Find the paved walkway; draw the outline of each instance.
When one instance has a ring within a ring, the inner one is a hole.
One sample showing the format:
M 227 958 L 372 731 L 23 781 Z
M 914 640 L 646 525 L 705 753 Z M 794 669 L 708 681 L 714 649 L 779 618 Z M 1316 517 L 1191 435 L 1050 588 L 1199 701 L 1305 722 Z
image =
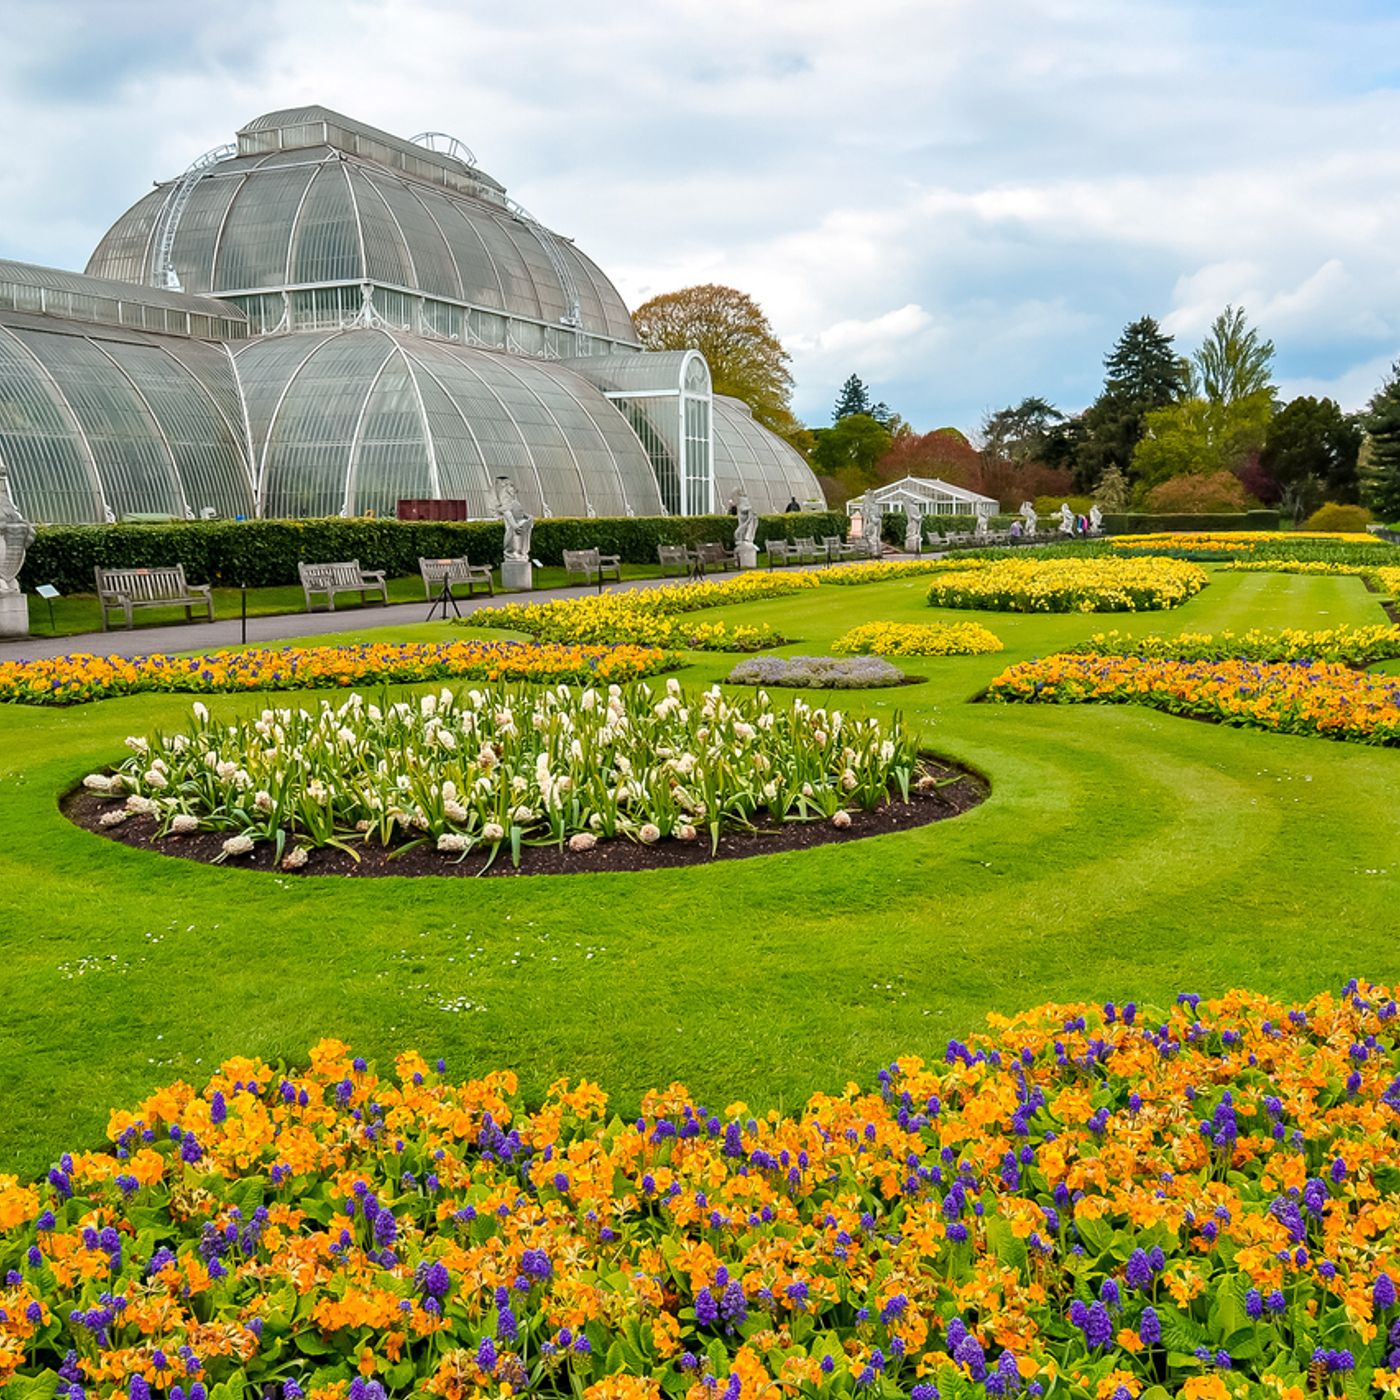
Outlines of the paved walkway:
M 59 636 L 0 639 L 0 662 L 48 659 L 75 653 L 91 653 L 132 658 L 151 654 L 214 650 L 239 645 L 242 639 L 240 618 L 218 618 L 214 623 L 174 624 Z M 287 638 L 396 627 L 427 621 L 430 603 L 421 601 L 410 604 L 342 608 L 334 612 L 301 612 L 247 618 L 247 643 L 273 643 Z M 457 605 L 463 617 L 476 610 L 509 601 L 542 602 L 585 595 L 592 589 L 577 586 L 538 590 L 531 593 L 457 599 Z M 626 591 L 656 587 L 679 580 L 648 578 L 606 584 L 607 589 Z M 710 573 L 710 579 L 735 577 L 734 573 Z M 435 620 L 441 620 L 441 608 L 436 609 Z

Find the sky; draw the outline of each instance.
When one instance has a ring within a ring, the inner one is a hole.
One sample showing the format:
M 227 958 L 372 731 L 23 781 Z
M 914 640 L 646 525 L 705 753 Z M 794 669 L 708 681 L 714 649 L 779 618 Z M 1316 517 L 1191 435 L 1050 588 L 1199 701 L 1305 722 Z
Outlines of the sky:
M 844 378 L 854 372 L 919 431 L 951 424 L 972 432 L 988 411 L 1036 394 L 1072 413 L 1092 401 L 1103 381 L 1102 360 L 1126 322 L 1153 314 L 1188 353 L 1226 303 L 1237 303 L 1277 346 L 1276 379 L 1283 394 L 1326 394 L 1359 409 L 1400 354 L 1400 0 L 1179 0 L 660 0 L 582 4 L 537 0 L 254 0 L 208 5 L 179 0 L 0 0 L 0 256 L 80 270 L 107 226 L 157 179 L 170 178 L 259 113 L 317 102 L 406 137 L 429 128 L 453 134 L 544 223 L 573 238 L 615 281 L 629 305 L 696 282 L 725 282 L 756 297 L 791 355 L 798 417 L 822 427 Z

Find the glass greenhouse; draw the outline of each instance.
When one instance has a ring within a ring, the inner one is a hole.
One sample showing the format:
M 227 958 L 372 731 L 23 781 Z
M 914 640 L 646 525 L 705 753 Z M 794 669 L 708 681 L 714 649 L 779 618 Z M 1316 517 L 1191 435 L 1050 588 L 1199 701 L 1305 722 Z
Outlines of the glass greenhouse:
M 622 297 L 590 258 L 518 207 L 461 143 L 433 132 L 407 141 L 318 107 L 267 114 L 137 202 L 104 235 L 84 275 L 0 261 L 0 450 L 19 509 L 35 522 L 98 522 L 136 514 L 254 516 L 393 514 L 400 498 L 464 499 L 470 517 L 491 516 L 495 477 L 512 476 L 528 509 L 547 517 L 720 511 L 741 487 L 763 512 L 821 495 L 804 459 L 733 400 L 713 394 L 708 367 L 698 351 L 643 353 Z

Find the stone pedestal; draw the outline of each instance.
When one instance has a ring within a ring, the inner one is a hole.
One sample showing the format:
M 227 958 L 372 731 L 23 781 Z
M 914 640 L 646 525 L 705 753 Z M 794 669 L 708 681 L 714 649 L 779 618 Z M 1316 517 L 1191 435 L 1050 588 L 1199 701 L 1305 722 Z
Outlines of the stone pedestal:
M 29 636 L 28 605 L 26 595 L 16 592 L 0 592 L 0 638 Z
M 738 543 L 735 550 L 738 566 L 741 570 L 746 569 L 753 569 L 757 567 L 757 547 L 751 543 Z
M 529 560 L 519 560 L 505 559 L 501 566 L 501 580 L 504 591 L 533 591 L 533 566 Z

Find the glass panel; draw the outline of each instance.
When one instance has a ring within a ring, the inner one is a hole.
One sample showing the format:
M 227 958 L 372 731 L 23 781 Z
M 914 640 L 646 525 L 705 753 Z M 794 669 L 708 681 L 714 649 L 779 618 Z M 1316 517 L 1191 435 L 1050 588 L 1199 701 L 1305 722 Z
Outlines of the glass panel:
M 376 516 L 396 517 L 399 499 L 432 497 L 433 485 L 418 396 L 407 364 L 401 355 L 396 355 L 379 375 L 363 419 L 351 474 L 349 507 L 352 514 L 362 515 L 372 510 Z
M 425 292 L 455 299 L 462 298 L 462 283 L 442 232 L 419 200 L 415 199 L 405 184 L 389 179 L 370 178 L 368 182 L 383 199 L 411 250 L 414 280 L 409 284 Z
M 285 286 L 290 236 L 296 211 L 306 190 L 318 171 L 304 168 L 274 168 L 260 171 L 246 182 L 231 207 L 217 256 L 213 285 L 215 291 Z
M 293 284 L 353 280 L 363 277 L 356 218 L 343 167 L 337 162 L 318 171 L 304 202 L 293 239 L 290 279 Z
M 0 458 L 6 462 L 16 503 L 26 518 L 37 523 L 101 523 L 104 519 L 102 504 L 78 425 L 46 375 L 13 332 L 0 327 Z
M 365 246 L 366 274 L 370 279 L 397 286 L 414 286 L 414 273 L 411 259 L 402 234 L 365 171 L 357 167 L 345 166 L 345 170 L 351 181 Z

